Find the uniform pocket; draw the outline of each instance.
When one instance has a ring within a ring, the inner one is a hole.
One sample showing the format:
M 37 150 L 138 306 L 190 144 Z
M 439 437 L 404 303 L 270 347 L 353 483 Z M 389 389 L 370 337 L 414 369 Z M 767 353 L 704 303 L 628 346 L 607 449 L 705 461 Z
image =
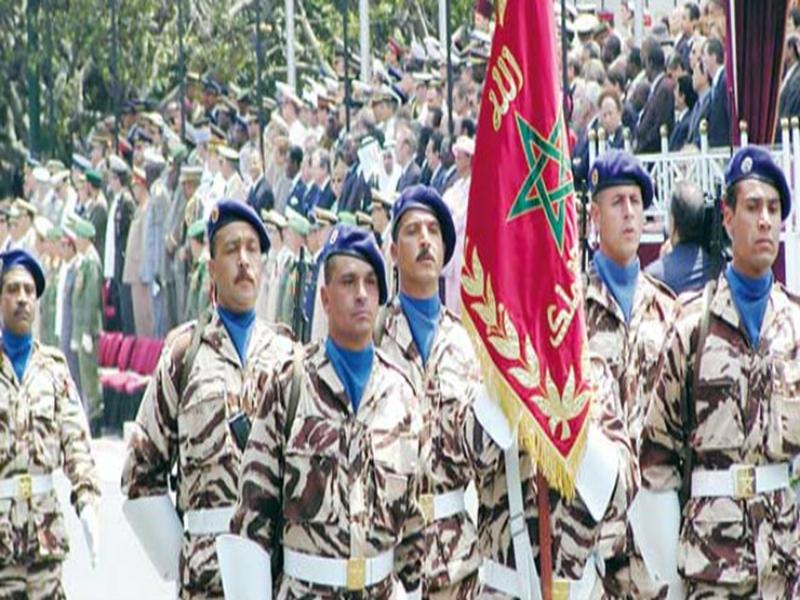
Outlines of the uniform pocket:
M 737 501 L 729 498 L 692 498 L 686 504 L 680 540 L 678 559 L 679 571 L 689 580 L 712 583 L 735 584 L 744 582 L 757 576 L 757 567 L 754 553 L 752 536 L 744 514 Z
M 696 427 L 693 434 L 692 443 L 694 448 L 698 451 L 719 450 L 737 448 L 741 447 L 745 439 L 739 410 L 741 393 L 738 380 L 728 382 L 701 382 L 695 394 Z
M 38 391 L 35 395 L 31 395 L 30 422 L 33 443 L 32 454 L 33 463 L 48 471 L 54 470 L 60 463 L 60 439 L 58 423 L 55 408 L 55 398 L 52 390 L 43 389 Z
M 180 450 L 181 468 L 203 467 L 213 459 L 216 464 L 222 456 L 231 452 L 227 423 L 226 393 L 223 382 L 218 379 L 198 384 L 195 392 L 181 408 L 178 415 L 178 431 Z
M 787 459 L 800 451 L 800 402 L 800 360 L 782 359 L 774 360 L 771 366 L 771 374 L 773 390 L 772 399 L 770 406 L 771 414 L 768 441 L 768 447 L 775 460 Z
M 12 503 L 11 499 L 0 499 L 0 565 L 7 564 L 13 561 L 13 531 L 10 512 Z
M 339 485 L 339 442 L 340 434 L 337 426 L 318 416 L 295 420 L 285 454 L 285 470 L 283 480 L 283 511 L 286 519 L 295 522 L 311 522 L 331 524 L 338 522 L 342 507 Z

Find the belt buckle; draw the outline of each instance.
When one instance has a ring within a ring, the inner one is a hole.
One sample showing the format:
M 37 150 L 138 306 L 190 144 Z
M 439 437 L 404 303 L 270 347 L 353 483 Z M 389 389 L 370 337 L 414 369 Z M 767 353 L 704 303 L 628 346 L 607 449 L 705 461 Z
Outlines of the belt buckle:
M 25 473 L 18 476 L 17 480 L 18 482 L 18 498 L 25 500 L 30 500 L 33 494 L 32 491 L 32 477 L 29 473 Z
M 732 471 L 734 482 L 734 495 L 736 499 L 745 499 L 753 497 L 756 491 L 756 474 L 755 467 L 750 465 L 733 465 Z
M 426 523 L 431 523 L 434 519 L 434 498 L 433 494 L 421 494 L 419 498 L 419 502 L 422 513 Z
M 566 579 L 554 578 L 552 585 L 552 600 L 569 600 L 571 582 Z
M 359 591 L 364 590 L 366 578 L 366 560 L 363 558 L 350 558 L 347 562 L 347 576 L 346 587 L 348 591 Z

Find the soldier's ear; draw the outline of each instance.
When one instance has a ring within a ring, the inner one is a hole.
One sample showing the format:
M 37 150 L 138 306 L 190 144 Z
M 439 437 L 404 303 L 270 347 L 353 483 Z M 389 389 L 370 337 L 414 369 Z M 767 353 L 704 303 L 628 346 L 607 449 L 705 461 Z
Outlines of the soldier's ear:
M 390 253 L 392 261 L 396 264 L 397 260 L 397 246 L 396 244 L 393 240 L 390 246 Z

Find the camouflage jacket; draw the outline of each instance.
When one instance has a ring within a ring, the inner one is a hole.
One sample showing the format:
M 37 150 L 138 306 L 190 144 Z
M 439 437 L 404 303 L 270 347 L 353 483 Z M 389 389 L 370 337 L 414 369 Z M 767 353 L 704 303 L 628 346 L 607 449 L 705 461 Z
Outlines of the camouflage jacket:
M 585 297 L 587 331 L 590 350 L 604 358 L 620 390 L 620 400 L 633 451 L 633 492 L 634 496 L 640 484 L 638 460 L 642 424 L 653 381 L 658 355 L 675 309 L 674 295 L 664 284 L 643 272 L 639 274 L 633 301 L 630 324 L 626 323 L 622 310 L 593 265 L 589 271 Z M 615 596 L 631 595 L 637 598 L 655 598 L 666 591 L 648 576 L 624 513 L 619 520 L 604 522 L 601 535 L 601 557 L 614 561 L 608 565 L 605 581 L 608 592 Z M 625 566 L 629 568 L 624 572 L 616 572 Z
M 284 434 L 286 410 L 293 373 L 293 360 L 288 361 L 274 373 L 258 373 L 253 389 L 260 397 L 253 403 L 259 407 L 243 459 L 239 499 L 231 526 L 232 532 L 252 538 L 271 553 L 275 551 L 278 511 L 282 511 L 282 545 L 295 551 L 332 558 L 369 558 L 394 548 L 395 554 L 395 573 L 408 591 L 419 588 L 424 550 L 424 521 L 418 501 L 419 484 L 419 442 L 421 421 L 413 390 L 407 379 L 380 351 L 376 351 L 371 374 L 356 414 L 321 342 L 307 346 L 300 396 L 288 439 Z M 274 580 L 275 598 L 345 598 L 346 591 L 279 576 Z M 365 598 L 390 598 L 396 578 L 392 577 L 365 589 Z
M 458 424 L 458 415 L 466 404 L 470 387 L 480 381 L 479 365 L 466 331 L 454 315 L 443 307 L 427 364 L 424 366 L 399 300 L 395 297 L 391 303 L 382 309 L 383 332 L 380 338 L 380 347 L 411 380 L 422 408 L 423 428 L 421 462 L 423 475 L 422 494 L 438 494 L 465 489 L 474 476 L 467 456 L 464 451 Z M 434 590 L 445 587 L 462 579 L 477 571 L 480 561 L 475 526 L 464 511 L 457 515 L 428 524 L 426 531 L 426 559 L 424 571 L 426 586 Z
M 630 505 L 634 471 L 629 436 L 623 420 L 616 384 L 604 362 L 598 357 L 592 357 L 591 362 L 597 388 L 590 414 L 602 433 L 613 443 L 619 454 L 619 469 L 611 500 L 601 523 L 595 522 L 578 493 L 571 501 L 551 490 L 550 497 L 550 526 L 552 538 L 553 577 L 580 580 L 585 568 L 596 568 L 589 561 L 593 553 L 597 552 L 601 525 L 606 521 L 620 519 Z M 515 566 L 509 520 L 509 504 L 505 469 L 504 452 L 491 438 L 472 414 L 468 413 L 463 427 L 472 461 L 478 473 L 479 514 L 478 519 L 479 542 L 484 556 L 501 564 L 511 567 Z M 533 465 L 527 451 L 520 450 L 520 461 L 523 504 L 526 510 L 527 528 L 534 556 L 538 561 L 538 524 L 537 487 Z M 483 591 L 481 598 L 506 598 L 502 593 Z
M 178 472 L 177 507 L 180 513 L 193 510 L 233 506 L 236 500 L 241 454 L 229 430 L 228 419 L 241 410 L 252 416 L 254 409 L 244 388 L 250 373 L 258 369 L 267 370 L 291 353 L 291 341 L 275 333 L 263 322 L 256 320 L 249 340 L 246 363 L 243 367 L 235 348 L 215 310 L 203 333 L 201 343 L 190 369 L 185 389 L 179 390 L 184 357 L 190 346 L 196 322 L 188 323 L 170 332 L 153 377 L 146 389 L 128 446 L 122 478 L 123 493 L 131 499 L 166 494 L 169 474 L 176 463 Z M 221 584 L 216 559 L 213 535 L 186 535 L 182 552 L 181 579 L 184 594 L 221 594 Z
M 62 467 L 72 486 L 71 502 L 79 514 L 87 504 L 99 502 L 100 490 L 91 450 L 88 424 L 78 393 L 70 376 L 64 356 L 56 349 L 35 342 L 22 382 L 18 381 L 10 360 L 0 346 L 0 479 L 7 479 L 26 473 L 36 476 L 51 473 Z M 29 498 L 0 498 L 0 564 L 29 564 L 46 560 L 63 560 L 69 550 L 65 523 L 56 493 L 52 491 Z
M 777 282 L 771 290 L 757 347 L 751 347 L 740 319 L 726 278 L 722 274 L 710 305 L 710 319 L 696 388 L 691 399 L 696 424 L 688 439 L 694 452 L 694 469 L 723 470 L 734 464 L 760 465 L 789 462 L 800 450 L 800 309 L 797 298 L 789 295 Z M 692 497 L 683 508 L 678 560 L 679 571 L 691 582 L 737 584 L 760 581 L 766 576 L 792 577 L 800 560 L 800 540 L 794 494 L 789 487 L 738 499 L 730 497 Z M 677 319 L 669 332 L 658 363 L 654 392 L 644 424 L 640 462 L 644 486 L 657 490 L 675 490 L 681 486 L 682 464 L 680 453 L 685 433 L 679 404 L 694 367 L 703 309 L 702 293 L 682 295 Z

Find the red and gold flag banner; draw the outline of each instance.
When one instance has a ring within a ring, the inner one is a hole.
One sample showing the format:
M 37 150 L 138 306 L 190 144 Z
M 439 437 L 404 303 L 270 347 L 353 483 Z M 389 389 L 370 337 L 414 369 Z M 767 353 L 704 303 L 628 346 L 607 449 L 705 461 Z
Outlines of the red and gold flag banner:
M 579 261 L 579 242 L 572 175 L 556 58 L 555 23 L 552 0 L 498 0 L 496 10 L 496 27 L 483 91 L 469 200 L 461 294 L 464 321 L 477 347 L 488 389 L 496 395 L 509 421 L 518 428 L 521 441 L 552 486 L 569 498 L 574 494 L 577 469 L 584 448 L 592 388 L 590 384 Z

